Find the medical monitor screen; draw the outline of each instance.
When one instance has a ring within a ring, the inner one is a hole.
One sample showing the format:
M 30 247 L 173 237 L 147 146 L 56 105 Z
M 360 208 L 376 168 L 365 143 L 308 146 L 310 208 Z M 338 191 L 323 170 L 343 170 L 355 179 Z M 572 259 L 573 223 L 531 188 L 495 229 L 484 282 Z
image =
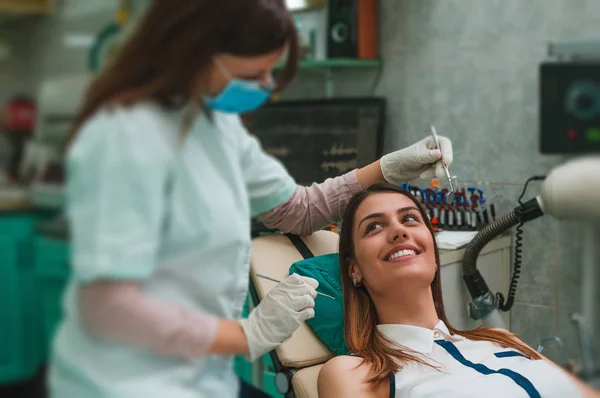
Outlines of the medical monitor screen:
M 268 104 L 253 113 L 244 115 L 244 123 L 251 133 L 258 137 L 265 151 L 279 159 L 299 184 L 308 185 L 314 182 L 321 182 L 328 178 L 338 176 L 355 168 L 364 166 L 376 160 L 381 156 L 385 118 L 385 107 L 386 103 L 384 98 L 369 97 L 363 98 L 283 101 Z

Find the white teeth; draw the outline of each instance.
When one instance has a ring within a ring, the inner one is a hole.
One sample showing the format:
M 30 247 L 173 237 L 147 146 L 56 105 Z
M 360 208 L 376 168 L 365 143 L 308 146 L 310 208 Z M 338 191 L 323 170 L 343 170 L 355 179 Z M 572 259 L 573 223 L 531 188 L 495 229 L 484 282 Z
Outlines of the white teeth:
M 390 261 L 400 257 L 411 255 L 415 255 L 416 253 L 415 251 L 410 249 L 405 249 L 407 250 L 401 250 L 394 253 L 390 256 L 388 257 L 387 261 Z

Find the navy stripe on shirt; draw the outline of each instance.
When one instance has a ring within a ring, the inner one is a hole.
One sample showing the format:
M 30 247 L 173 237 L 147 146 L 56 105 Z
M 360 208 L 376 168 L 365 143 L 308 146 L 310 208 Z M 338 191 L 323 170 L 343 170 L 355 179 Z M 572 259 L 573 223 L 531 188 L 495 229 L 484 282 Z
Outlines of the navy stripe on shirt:
M 395 374 L 392 372 L 391 371 L 389 376 L 390 378 L 390 389 L 389 398 L 395 398 L 396 387 L 395 384 Z
M 497 358 L 501 358 L 514 357 L 520 356 L 523 357 L 528 358 L 528 357 L 516 351 L 505 351 L 503 352 L 498 352 L 494 354 Z
M 460 363 L 479 372 L 480 373 L 485 375 L 496 374 L 502 374 L 512 379 L 517 384 L 526 391 L 530 398 L 541 398 L 540 394 L 531 382 L 524 376 L 518 373 L 508 369 L 493 370 L 482 364 L 476 364 L 466 359 L 452 342 L 440 340 L 435 340 L 436 343 L 443 348 Z

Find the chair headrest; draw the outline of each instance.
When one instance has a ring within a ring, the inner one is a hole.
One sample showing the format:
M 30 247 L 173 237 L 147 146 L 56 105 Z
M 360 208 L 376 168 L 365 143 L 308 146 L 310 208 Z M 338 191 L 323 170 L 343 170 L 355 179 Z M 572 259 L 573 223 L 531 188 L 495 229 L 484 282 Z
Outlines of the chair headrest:
M 303 260 L 302 256 L 285 235 L 277 234 L 253 239 L 250 276 L 260 301 L 277 283 L 256 277 L 257 272 L 279 280 L 285 279 L 289 274 L 290 267 L 293 263 Z M 321 342 L 307 323 L 298 328 L 289 339 L 279 346 L 276 350 L 277 355 L 282 365 L 289 368 L 301 368 L 325 362 L 334 356 L 333 352 L 329 350 L 327 346 Z M 336 233 L 328 231 L 319 231 L 310 236 L 301 238 L 314 255 L 318 256 L 337 252 L 339 237 Z

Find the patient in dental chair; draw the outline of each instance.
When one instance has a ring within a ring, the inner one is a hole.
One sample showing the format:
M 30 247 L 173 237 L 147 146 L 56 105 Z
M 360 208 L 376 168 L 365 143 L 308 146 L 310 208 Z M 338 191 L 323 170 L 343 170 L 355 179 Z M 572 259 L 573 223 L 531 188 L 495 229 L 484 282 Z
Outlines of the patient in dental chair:
M 347 207 L 342 226 L 339 252 L 344 308 L 344 331 L 346 344 L 352 355 L 335 357 L 326 363 L 318 376 L 319 398 L 358 397 L 563 397 L 599 397 L 598 393 L 550 362 L 511 333 L 500 329 L 483 328 L 467 331 L 456 330 L 447 320 L 442 299 L 439 255 L 431 224 L 422 206 L 410 193 L 393 185 L 375 185 L 355 195 Z

